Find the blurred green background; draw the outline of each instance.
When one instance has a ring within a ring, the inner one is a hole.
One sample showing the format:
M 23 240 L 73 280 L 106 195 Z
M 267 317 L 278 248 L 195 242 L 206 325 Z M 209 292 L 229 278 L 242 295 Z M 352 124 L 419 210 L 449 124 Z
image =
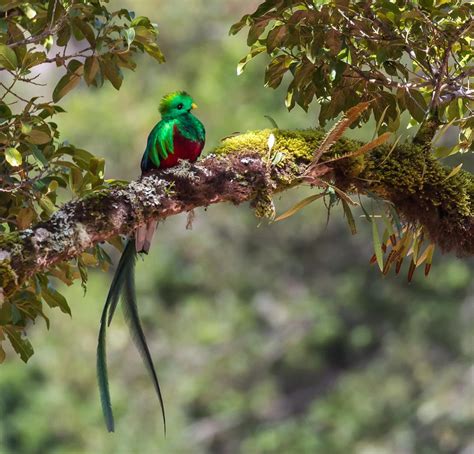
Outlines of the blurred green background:
M 137 286 L 140 311 L 164 393 L 168 422 L 168 437 L 164 439 L 159 406 L 151 383 L 120 316 L 116 318 L 108 336 L 109 377 L 116 420 L 116 434 L 108 434 L 103 423 L 95 376 L 95 354 L 99 317 L 113 273 L 92 272 L 85 297 L 79 283 L 64 291 L 73 309 L 72 320 L 58 311 L 48 311 L 53 326 L 49 332 L 41 323 L 30 331 L 36 353 L 26 366 L 12 353 L 0 370 L 0 453 L 323 453 L 473 453 L 474 449 L 473 323 L 474 319 L 473 261 L 438 255 L 428 279 L 419 270 L 410 285 L 404 275 L 382 277 L 376 268 L 367 264 L 372 252 L 370 225 L 359 219 L 359 234 L 352 237 L 339 209 L 334 210 L 326 229 L 326 209 L 317 203 L 285 222 L 259 225 L 248 206 L 215 206 L 197 211 L 192 230 L 186 230 L 186 217 L 171 218 L 159 227 L 152 254 L 137 266 Z M 106 157 L 108 178 L 136 178 L 147 135 L 157 120 L 160 95 L 172 90 L 186 88 L 200 105 L 197 114 L 207 127 L 207 150 L 211 150 L 221 138 L 236 131 L 269 127 L 264 115 L 271 115 L 282 128 L 309 127 L 315 124 L 315 112 L 285 111 L 282 92 L 263 88 L 264 59 L 250 64 L 243 76 L 236 77 L 236 63 L 246 52 L 244 36 L 227 37 L 228 26 L 257 5 L 255 1 L 184 0 L 175 2 L 120 1 L 115 7 L 125 6 L 158 22 L 167 64 L 159 65 L 144 56 L 133 75 L 127 75 L 120 93 L 109 87 L 99 90 L 79 89 L 64 101 L 68 113 L 58 118 L 64 139 Z M 305 194 L 300 189 L 275 200 L 280 213 Z M 372 137 L 372 130 L 355 131 L 355 135 Z

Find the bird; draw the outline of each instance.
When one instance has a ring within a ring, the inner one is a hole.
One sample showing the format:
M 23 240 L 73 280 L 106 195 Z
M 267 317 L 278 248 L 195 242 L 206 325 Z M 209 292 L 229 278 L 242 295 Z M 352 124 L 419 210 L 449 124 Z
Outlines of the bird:
M 101 315 L 97 348 L 97 377 L 102 409 L 107 430 L 113 433 L 115 429 L 108 379 L 106 356 L 106 330 L 111 322 L 120 297 L 125 319 L 132 337 L 150 375 L 160 404 L 165 436 L 166 434 L 166 420 L 163 398 L 153 362 L 139 318 L 135 288 L 135 266 L 138 254 L 148 254 L 157 224 L 157 220 L 151 220 L 136 229 L 133 235 L 128 238 L 115 272 Z M 186 91 L 175 91 L 164 96 L 159 105 L 161 119 L 149 133 L 145 150 L 140 164 L 142 176 L 153 170 L 160 169 L 168 169 L 179 165 L 181 161 L 195 162 L 201 154 L 205 143 L 205 129 L 203 123 L 191 112 L 198 107 L 191 96 Z

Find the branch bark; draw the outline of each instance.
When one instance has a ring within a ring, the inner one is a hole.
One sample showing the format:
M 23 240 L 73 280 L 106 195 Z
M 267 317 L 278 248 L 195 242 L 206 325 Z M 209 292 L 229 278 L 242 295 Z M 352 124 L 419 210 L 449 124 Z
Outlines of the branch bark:
M 11 294 L 37 272 L 45 271 L 60 262 L 74 258 L 91 246 L 120 234 L 129 235 L 139 225 L 151 219 L 162 219 L 200 207 L 223 202 L 238 204 L 251 200 L 259 213 L 272 213 L 271 195 L 304 183 L 303 175 L 324 135 L 323 131 L 313 130 L 301 131 L 261 130 L 227 138 L 210 156 L 193 165 L 183 165 L 175 169 L 154 172 L 124 186 L 111 187 L 65 204 L 50 219 L 31 228 L 0 237 L 0 287 L 5 295 Z M 392 203 L 405 221 L 423 225 L 432 240 L 444 251 L 452 251 L 461 256 L 474 255 L 474 178 L 470 173 L 461 171 L 450 177 L 450 169 L 443 167 L 426 147 L 408 143 L 393 147 L 385 145 L 376 148 L 367 155 L 333 160 L 325 165 L 324 160 L 354 152 L 362 146 L 361 142 L 340 138 L 320 162 L 322 179 L 347 192 L 376 195 Z M 274 133 L 276 141 L 272 149 L 268 150 L 268 136 Z

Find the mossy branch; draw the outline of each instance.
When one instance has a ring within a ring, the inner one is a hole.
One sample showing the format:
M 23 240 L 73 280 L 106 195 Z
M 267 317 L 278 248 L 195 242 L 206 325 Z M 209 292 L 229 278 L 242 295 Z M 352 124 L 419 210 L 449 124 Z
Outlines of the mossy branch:
M 213 153 L 196 164 L 165 171 L 157 171 L 127 185 L 111 187 L 66 204 L 47 221 L 28 229 L 0 237 L 0 287 L 5 295 L 12 294 L 20 285 L 37 272 L 44 271 L 56 263 L 76 257 L 89 247 L 120 234 L 130 234 L 140 224 L 152 218 L 161 219 L 183 212 L 221 202 L 240 203 L 253 200 L 257 209 L 272 201 L 270 195 L 304 183 L 302 176 L 324 136 L 324 132 L 317 130 L 295 131 L 268 129 L 239 135 L 225 139 Z M 388 145 L 379 146 L 366 155 L 335 160 L 324 165 L 324 161 L 359 150 L 363 143 L 341 137 L 323 157 L 320 165 L 325 166 L 322 178 L 346 192 L 364 194 L 371 193 L 392 202 L 405 220 L 422 224 L 432 240 L 444 251 L 453 251 L 461 256 L 474 255 L 474 218 L 473 214 L 474 178 L 470 173 L 462 171 L 449 178 L 450 169 L 443 167 L 426 147 L 410 143 L 400 144 L 393 148 Z M 275 143 L 269 151 L 268 142 L 270 134 L 275 134 Z

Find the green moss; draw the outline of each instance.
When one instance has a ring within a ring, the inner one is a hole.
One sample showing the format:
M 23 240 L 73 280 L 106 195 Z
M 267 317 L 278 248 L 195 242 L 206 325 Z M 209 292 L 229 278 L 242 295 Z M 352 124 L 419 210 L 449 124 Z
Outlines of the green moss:
M 7 295 L 11 292 L 8 291 L 13 288 L 17 282 L 17 275 L 12 269 L 9 261 L 0 261 L 0 286 Z
M 471 174 L 462 171 L 455 175 L 448 178 L 451 169 L 443 166 L 433 155 L 430 150 L 419 145 L 408 143 L 399 145 L 391 154 L 389 146 L 383 146 L 376 149 L 366 158 L 366 169 L 362 176 L 367 179 L 376 181 L 371 186 L 377 193 L 388 197 L 394 192 L 415 197 L 436 206 L 442 206 L 444 211 L 454 213 L 458 216 L 473 216 L 472 204 L 474 192 L 474 179 Z
M 268 156 L 269 152 L 268 145 L 268 139 L 272 133 L 275 137 L 275 143 L 271 152 L 273 156 L 278 152 L 282 153 L 289 159 L 303 161 L 311 161 L 315 153 L 326 134 L 324 130 L 316 129 L 294 130 L 268 129 L 251 131 L 224 139 L 221 143 L 214 151 L 215 154 L 244 153 L 251 151 L 260 153 L 264 156 Z M 326 157 L 333 157 L 356 150 L 360 147 L 362 143 L 358 141 L 348 139 L 343 137 L 334 144 Z
M 257 196 L 252 203 L 252 207 L 254 208 L 255 216 L 260 219 L 268 219 L 272 220 L 275 218 L 276 212 L 275 206 L 271 194 L 268 192 L 263 191 L 259 192 Z
M 324 132 L 317 130 L 296 130 L 262 129 L 264 130 L 251 131 L 224 139 L 221 143 L 215 150 L 215 154 L 244 153 L 250 151 L 259 153 L 266 157 L 280 152 L 292 159 L 297 159 L 310 160 L 314 152 L 324 136 Z M 275 143 L 270 154 L 269 152 L 268 141 L 271 134 L 275 135 Z
M 13 232 L 0 234 L 0 249 L 6 249 L 10 250 L 11 246 L 17 244 L 21 241 L 19 232 L 15 231 L 17 232 Z
M 335 172 L 336 185 L 346 190 L 363 193 L 369 191 L 389 200 L 400 202 L 406 200 L 413 205 L 413 210 L 426 210 L 430 207 L 440 207 L 441 211 L 458 219 L 473 216 L 474 178 L 470 173 L 462 171 L 448 178 L 451 169 L 443 166 L 434 156 L 427 147 L 414 143 L 397 144 L 394 150 L 390 144 L 380 146 L 366 154 L 333 162 L 331 166 Z M 317 129 L 299 130 L 263 129 L 225 138 L 215 151 L 215 155 L 259 153 L 272 167 L 273 177 L 283 188 L 297 183 L 304 164 L 310 162 L 326 133 Z M 322 157 L 323 161 L 359 150 L 363 143 L 343 137 L 333 144 L 329 152 Z M 275 142 L 270 152 L 268 145 L 268 141 L 271 134 L 275 135 Z
M 309 163 L 313 160 L 314 155 L 326 134 L 323 130 L 317 129 L 295 130 L 265 129 L 256 131 L 251 131 L 224 139 L 214 152 L 217 156 L 234 153 L 239 154 L 245 154 L 250 152 L 259 153 L 268 164 L 273 166 L 277 171 L 276 179 L 283 185 L 292 185 L 301 173 L 301 165 Z M 355 151 L 361 146 L 360 142 L 344 138 L 340 138 L 331 148 L 329 152 L 325 154 L 323 160 L 329 159 Z M 355 176 L 364 170 L 364 158 L 360 157 L 353 160 L 346 160 L 340 167 L 345 167 L 345 174 Z M 275 138 L 275 142 L 271 150 L 269 150 L 269 138 L 272 133 Z
M 11 256 L 10 251 L 0 250 L 0 287 L 4 295 L 7 296 L 15 289 L 18 281 L 18 277 L 14 270 L 12 269 L 11 264 Z

